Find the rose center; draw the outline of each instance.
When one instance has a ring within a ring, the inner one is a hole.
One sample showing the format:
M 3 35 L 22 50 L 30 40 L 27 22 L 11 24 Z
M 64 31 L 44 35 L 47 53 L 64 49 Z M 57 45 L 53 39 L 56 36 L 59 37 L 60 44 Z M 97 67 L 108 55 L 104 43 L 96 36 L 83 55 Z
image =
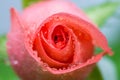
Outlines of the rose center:
M 52 38 L 54 46 L 58 48 L 64 48 L 68 41 L 68 34 L 66 30 L 63 26 L 59 25 L 54 29 L 54 30 L 52 34 Z

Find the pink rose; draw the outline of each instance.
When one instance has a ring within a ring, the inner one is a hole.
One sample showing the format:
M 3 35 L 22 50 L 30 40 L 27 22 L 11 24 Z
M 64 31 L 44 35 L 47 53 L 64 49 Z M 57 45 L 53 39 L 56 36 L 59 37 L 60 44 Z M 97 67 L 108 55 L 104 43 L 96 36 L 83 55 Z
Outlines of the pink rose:
M 21 78 L 23 80 L 84 80 L 90 72 L 95 63 L 99 61 L 102 57 L 104 55 L 107 53 L 112 54 L 112 52 L 108 46 L 107 41 L 105 37 L 97 28 L 87 17 L 83 12 L 72 3 L 65 1 L 60 1 L 52 0 L 50 1 L 44 1 L 33 5 L 25 9 L 20 15 L 16 12 L 14 8 L 11 9 L 11 29 L 8 35 L 7 47 L 9 55 L 10 60 L 13 67 L 16 72 Z M 99 54 L 94 56 L 94 51 L 96 46 L 102 49 L 104 51 Z

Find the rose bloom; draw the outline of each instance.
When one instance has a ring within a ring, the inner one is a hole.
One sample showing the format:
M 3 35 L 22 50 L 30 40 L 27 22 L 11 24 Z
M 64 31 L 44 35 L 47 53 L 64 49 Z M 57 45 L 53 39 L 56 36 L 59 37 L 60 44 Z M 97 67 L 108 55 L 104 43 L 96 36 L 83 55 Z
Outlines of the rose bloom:
M 21 14 L 18 14 L 16 10 L 13 8 L 11 8 L 11 28 L 9 34 L 8 32 L 7 49 L 8 53 L 11 64 L 16 72 L 20 77 L 23 80 L 84 80 L 92 70 L 96 62 L 98 62 L 106 53 L 112 54 L 112 52 L 108 46 L 108 45 L 107 41 L 105 37 L 92 22 L 83 12 L 72 3 L 67 1 L 63 1 L 52 0 L 48 1 L 45 1 L 32 5 L 24 10 Z M 102 49 L 102 52 L 96 55 L 95 54 L 95 48 L 98 47 Z

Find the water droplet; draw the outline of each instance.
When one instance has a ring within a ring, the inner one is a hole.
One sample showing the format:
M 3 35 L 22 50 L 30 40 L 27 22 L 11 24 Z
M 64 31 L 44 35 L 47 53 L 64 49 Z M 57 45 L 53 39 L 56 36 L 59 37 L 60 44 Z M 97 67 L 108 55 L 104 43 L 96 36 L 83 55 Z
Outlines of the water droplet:
M 52 70 L 57 71 L 57 69 L 56 68 L 52 68 Z
M 86 62 L 90 63 L 92 61 L 90 59 Z
M 41 61 L 41 59 L 42 58 L 38 57 L 38 60 Z
M 49 21 L 54 20 L 51 18 L 49 18 Z
M 44 33 L 46 36 L 47 32 L 47 31 L 45 31 Z
M 73 68 L 77 65 L 72 65 L 71 68 Z
M 62 71 L 61 67 L 60 69 L 59 67 L 59 71 Z
M 78 65 L 76 64 L 70 64 L 69 67 L 71 68 L 73 68 Z
M 76 65 L 79 65 L 84 64 L 80 62 Z
M 42 68 L 43 71 L 47 71 L 47 69 L 46 68 Z
M 68 67 L 71 67 L 73 65 L 71 64 L 70 63 Z
M 17 59 L 16 61 L 15 59 L 13 62 L 14 65 L 17 65 L 18 63 Z
M 37 35 L 40 36 L 39 32 Z
M 60 17 L 59 16 L 59 20 L 62 21 L 64 19 Z
M 95 58 L 95 56 L 93 56 L 92 59 L 93 61 Z
M 42 65 L 42 69 L 43 71 L 47 71 L 46 67 L 48 67 L 48 64 L 44 63 Z
M 74 44 L 73 47 L 72 45 L 73 49 L 75 48 Z
M 54 19 L 57 21 L 59 21 L 59 17 L 58 16 Z
M 32 54 L 37 57 L 37 53 L 35 52 Z
M 63 66 L 63 70 L 66 70 L 65 66 L 64 68 Z
M 79 37 L 80 36 L 83 34 L 79 33 Z
M 43 63 L 44 68 L 45 67 L 48 67 L 48 64 L 47 63 Z
M 29 42 L 31 45 L 33 41 L 31 40 L 29 40 Z

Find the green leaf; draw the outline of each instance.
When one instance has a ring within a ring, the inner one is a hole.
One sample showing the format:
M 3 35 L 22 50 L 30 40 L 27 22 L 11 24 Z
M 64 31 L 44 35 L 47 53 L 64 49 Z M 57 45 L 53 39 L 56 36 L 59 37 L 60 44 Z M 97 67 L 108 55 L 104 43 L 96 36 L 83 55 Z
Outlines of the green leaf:
M 98 26 L 102 26 L 111 15 L 116 11 L 118 4 L 119 3 L 104 3 L 104 4 L 97 6 L 95 6 L 91 8 L 89 8 L 85 10 L 88 15 L 92 21 L 96 23 Z
M 103 78 L 99 69 L 98 66 L 95 66 L 95 67 L 88 77 L 87 80 L 103 80 Z
M 116 67 L 113 61 L 107 57 L 106 56 L 101 59 L 103 60 L 99 60 L 101 61 L 97 64 L 99 68 L 104 80 L 118 80 L 117 72 L 116 71 Z M 108 76 L 109 74 L 109 78 Z M 96 75 L 97 75 L 97 74 L 96 73 Z
M 113 27 L 113 30 L 117 31 L 115 32 L 117 33 L 111 34 L 111 36 L 114 40 L 114 38 L 117 40 L 112 41 L 111 46 L 112 49 L 114 53 L 112 57 L 108 56 L 107 57 L 111 59 L 114 63 L 116 67 L 117 72 L 118 80 L 120 80 L 120 75 L 119 77 L 120 71 L 120 37 L 119 33 L 120 31 L 120 24 L 118 24 L 120 23 L 116 24 L 110 27 Z M 120 14 L 119 17 L 117 15 L 116 19 L 117 17 L 120 22 Z M 110 23 L 110 25 L 111 25 L 111 24 Z
M 116 3 L 106 3 L 95 7 L 93 7 L 86 9 L 86 12 L 92 21 L 96 23 L 98 26 L 102 26 L 112 14 L 116 11 L 118 4 Z M 103 78 L 99 69 L 97 65 L 92 72 L 90 74 L 87 79 L 88 80 L 103 80 Z M 101 51 L 102 50 L 98 50 L 97 48 L 97 52 Z
M 1 36 L 0 37 L 0 80 L 19 80 L 17 76 L 14 72 L 10 65 L 10 63 L 8 59 L 8 56 L 6 50 L 6 37 L 7 36 L 3 35 Z
M 4 61 L 0 61 L 0 80 L 19 80 L 19 79 L 15 73 L 14 72 L 11 66 L 10 65 L 8 60 Z
M 7 36 L 4 35 L 0 36 L 0 61 L 4 59 L 6 59 L 7 54 L 6 53 L 6 45 L 5 47 L 6 43 L 6 37 Z
M 22 3 L 23 7 L 24 8 L 25 8 L 29 6 L 34 3 L 41 1 L 43 0 L 22 0 L 23 5 Z

